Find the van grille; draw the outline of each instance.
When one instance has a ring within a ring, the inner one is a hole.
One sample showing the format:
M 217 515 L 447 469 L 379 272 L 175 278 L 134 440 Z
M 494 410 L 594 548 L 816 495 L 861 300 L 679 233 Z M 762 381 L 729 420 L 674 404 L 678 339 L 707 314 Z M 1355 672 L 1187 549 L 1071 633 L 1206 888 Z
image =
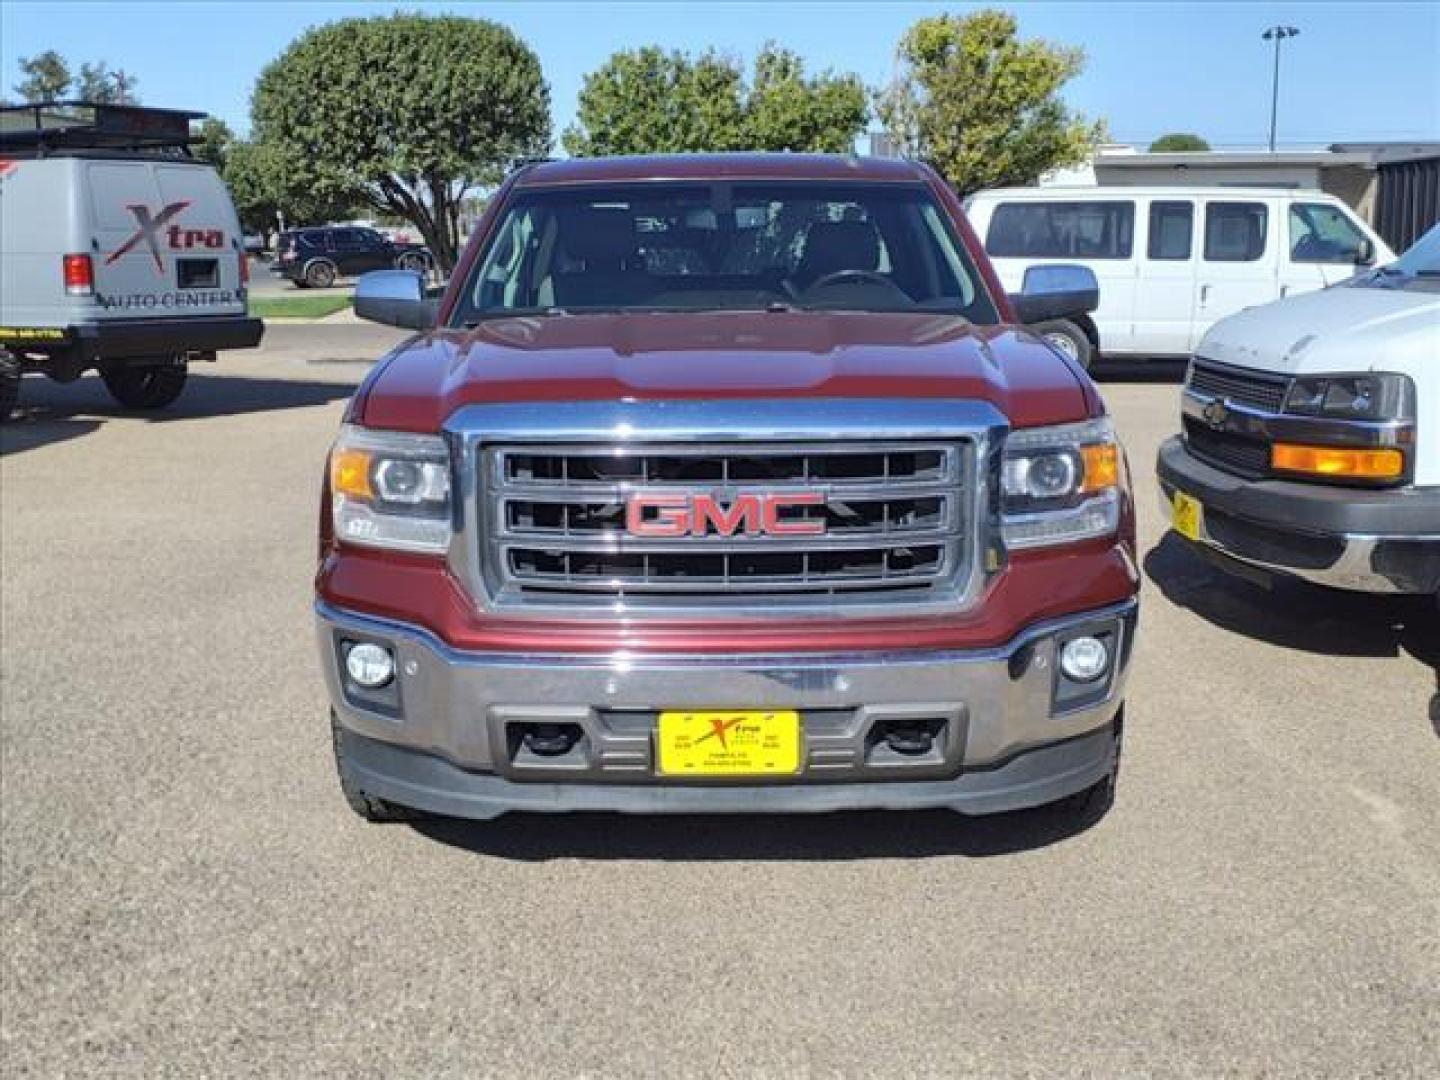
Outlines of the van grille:
M 488 446 L 481 449 L 483 562 L 491 594 L 527 603 L 606 606 L 621 598 L 638 606 L 702 602 L 707 606 L 905 599 L 951 589 L 968 568 L 969 494 L 973 494 L 973 451 L 968 443 L 705 445 L 586 445 L 553 448 Z M 731 530 L 704 527 L 676 537 L 635 536 L 627 530 L 627 503 L 636 494 L 687 507 L 691 498 L 710 499 L 729 513 L 744 502 L 803 493 L 824 497 L 814 505 L 798 503 L 784 507 L 785 523 L 806 523 L 820 535 L 769 535 L 756 520 Z
M 1290 380 L 1287 376 L 1236 368 L 1198 359 L 1192 364 L 1188 384 L 1189 388 L 1200 394 L 1223 399 L 1272 413 L 1281 411 Z

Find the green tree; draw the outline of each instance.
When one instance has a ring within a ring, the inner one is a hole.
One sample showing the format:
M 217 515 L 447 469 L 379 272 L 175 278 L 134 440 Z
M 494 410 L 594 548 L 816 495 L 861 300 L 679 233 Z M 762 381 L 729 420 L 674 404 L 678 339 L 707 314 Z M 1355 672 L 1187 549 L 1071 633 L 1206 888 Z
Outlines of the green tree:
M 74 80 L 67 61 L 56 50 L 47 50 L 34 56 L 20 58 L 18 65 L 23 79 L 12 88 L 25 102 L 52 101 L 66 98 Z
M 192 145 L 192 152 L 196 158 L 213 166 L 218 170 L 224 170 L 229 150 L 234 140 L 234 133 L 224 121 L 213 117 L 202 121 L 192 129 L 192 135 L 199 137 L 197 142 Z
M 268 231 L 279 227 L 322 223 L 354 216 L 352 212 L 363 200 L 354 191 L 342 185 L 315 185 L 307 183 L 304 163 L 296 159 L 292 150 L 276 144 L 237 139 L 227 145 L 222 174 L 242 224 L 247 231 Z
M 1162 152 L 1205 152 L 1211 149 L 1210 144 L 1204 139 L 1196 134 L 1178 132 L 1163 135 L 1150 144 L 1149 151 L 1157 153 Z
M 263 171 L 285 170 L 285 189 L 309 188 L 321 203 L 347 199 L 412 221 L 445 271 L 455 264 L 461 206 L 474 189 L 498 182 L 516 161 L 546 153 L 550 144 L 549 93 L 536 55 L 508 29 L 489 21 L 459 16 L 398 15 L 344 20 L 307 31 L 261 73 L 252 101 L 252 133 L 262 148 Z
M 748 144 L 755 149 L 842 153 L 852 151 L 869 118 L 866 88 L 857 75 L 837 75 L 831 72 L 807 79 L 800 56 L 769 42 L 756 57 L 754 78 L 746 106 L 746 131 Z
M 898 47 L 899 72 L 893 83 L 878 95 L 877 110 L 889 134 L 904 153 L 931 163 L 961 195 L 988 187 L 1032 183 L 1050 169 L 1083 163 L 1104 135 L 1104 124 L 1091 124 L 1068 109 L 1059 96 L 1060 88 L 1082 70 L 1084 61 L 1081 49 L 1056 46 L 1041 40 L 1020 41 L 1014 16 L 997 10 L 983 10 L 967 16 L 944 15 L 920 19 L 905 34 Z
M 756 58 L 754 76 L 748 87 L 742 65 L 711 50 L 696 57 L 651 46 L 616 53 L 583 81 L 576 124 L 564 132 L 565 149 L 575 156 L 754 149 L 841 152 L 851 149 L 869 117 L 864 86 L 856 76 L 827 73 L 807 78 L 800 57 L 769 42 Z
M 78 98 L 88 102 L 111 104 L 138 104 L 137 80 L 122 69 L 110 70 L 104 60 L 93 64 L 83 63 L 76 81 Z

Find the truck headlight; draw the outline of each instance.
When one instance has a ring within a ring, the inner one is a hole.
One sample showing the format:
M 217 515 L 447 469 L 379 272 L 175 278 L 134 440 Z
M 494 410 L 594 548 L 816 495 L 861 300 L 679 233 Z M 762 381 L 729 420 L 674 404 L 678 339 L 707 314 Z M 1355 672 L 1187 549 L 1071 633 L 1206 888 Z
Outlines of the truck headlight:
M 1120 451 L 1108 417 L 1079 423 L 1015 430 L 1007 436 L 1002 467 L 1002 535 L 1006 546 L 1013 548 L 1044 546 L 1114 534 L 1119 524 L 1121 472 Z
M 444 440 L 437 436 L 393 432 L 343 425 L 330 456 L 330 481 L 336 538 L 349 543 L 428 554 L 443 554 L 448 548 L 451 535 L 451 500 L 449 451 Z
M 1293 381 L 1285 399 L 1283 411 L 1289 414 L 1340 419 L 1374 420 L 1401 419 L 1414 415 L 1414 384 L 1407 376 L 1393 373 L 1363 373 L 1354 375 L 1300 376 Z

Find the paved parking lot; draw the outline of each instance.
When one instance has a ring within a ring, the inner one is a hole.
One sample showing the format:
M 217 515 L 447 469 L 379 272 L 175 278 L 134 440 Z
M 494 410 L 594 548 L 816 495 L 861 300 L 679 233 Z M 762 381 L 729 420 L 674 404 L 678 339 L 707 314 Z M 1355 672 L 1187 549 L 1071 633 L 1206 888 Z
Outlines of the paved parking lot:
M 362 325 L 271 327 L 264 350 L 200 369 L 175 412 L 152 420 L 116 412 L 94 378 L 68 387 L 27 381 L 24 417 L 0 435 L 0 671 L 0 899 L 3 903 L 0 1057 L 6 1075 L 538 1075 L 1433 1076 L 1440 1053 L 1440 630 L 1432 607 L 1285 587 L 1268 594 L 1219 575 L 1163 536 L 1150 468 L 1157 442 L 1175 427 L 1175 371 L 1110 373 L 1104 386 L 1138 476 L 1146 587 L 1119 804 L 1100 824 L 1077 834 L 1048 811 L 975 821 L 933 813 L 747 819 L 505 818 L 496 823 L 366 827 L 348 813 L 335 787 L 308 609 L 318 471 L 348 392 L 393 333 Z

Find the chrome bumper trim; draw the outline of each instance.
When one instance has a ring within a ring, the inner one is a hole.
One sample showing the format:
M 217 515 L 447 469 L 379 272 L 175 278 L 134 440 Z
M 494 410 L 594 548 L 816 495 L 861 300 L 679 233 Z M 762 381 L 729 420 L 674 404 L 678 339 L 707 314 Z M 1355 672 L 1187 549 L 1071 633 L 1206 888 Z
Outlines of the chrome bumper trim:
M 1002 647 L 964 651 L 746 656 L 533 656 L 464 652 L 452 649 L 419 627 L 345 612 L 317 602 L 317 636 L 330 698 L 343 728 L 363 737 L 422 751 L 464 769 L 498 773 L 518 782 L 540 781 L 656 784 L 651 750 L 652 713 L 665 708 L 794 708 L 806 716 L 804 767 L 799 782 L 951 779 L 963 769 L 990 767 L 1023 751 L 1090 733 L 1111 722 L 1123 697 L 1138 604 L 1132 601 L 1031 626 Z M 1057 636 L 1089 631 L 1114 633 L 1115 658 L 1107 681 L 1073 708 L 1055 712 Z M 344 690 L 337 648 L 341 639 L 379 640 L 395 650 L 399 673 L 397 707 L 378 709 L 359 704 Z M 505 750 L 507 723 L 574 723 L 585 733 L 587 756 L 582 762 L 538 770 L 518 767 Z M 916 717 L 939 718 L 947 732 L 933 756 L 909 762 L 877 758 L 867 737 L 877 723 Z

